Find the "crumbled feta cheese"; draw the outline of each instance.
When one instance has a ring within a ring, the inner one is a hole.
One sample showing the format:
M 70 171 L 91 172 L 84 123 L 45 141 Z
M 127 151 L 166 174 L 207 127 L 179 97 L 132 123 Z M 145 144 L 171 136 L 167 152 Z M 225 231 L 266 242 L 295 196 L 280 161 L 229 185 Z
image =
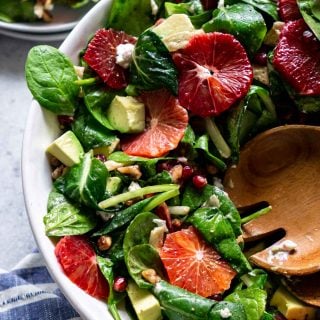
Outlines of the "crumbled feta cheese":
M 78 66 L 74 65 L 74 69 L 77 75 L 78 79 L 83 79 L 84 72 L 85 68 L 81 66 Z
M 138 185 L 140 184 L 134 181 L 132 181 L 128 187 L 128 191 L 134 191 L 142 188 L 140 187 L 142 186 Z
M 212 195 L 208 200 L 203 203 L 202 207 L 214 207 L 219 208 L 220 206 L 220 202 L 217 196 L 216 195 Z
M 159 6 L 157 4 L 155 0 L 150 0 L 151 11 L 153 16 L 156 16 L 159 10 Z
M 224 188 L 223 183 L 222 185 L 222 180 L 216 177 L 214 177 L 213 180 L 214 187 L 215 186 L 223 190 Z
M 217 6 L 217 8 L 221 9 L 219 8 L 224 8 L 224 0 L 219 0 Z
M 220 310 L 220 314 L 221 318 L 225 318 L 224 319 L 231 317 L 232 315 L 231 311 L 226 307 L 227 308 L 224 308 Z
M 124 43 L 126 44 L 121 44 L 116 47 L 116 64 L 117 64 L 126 69 L 127 68 L 128 68 L 132 60 L 132 54 L 134 49 L 134 45 L 130 43 Z

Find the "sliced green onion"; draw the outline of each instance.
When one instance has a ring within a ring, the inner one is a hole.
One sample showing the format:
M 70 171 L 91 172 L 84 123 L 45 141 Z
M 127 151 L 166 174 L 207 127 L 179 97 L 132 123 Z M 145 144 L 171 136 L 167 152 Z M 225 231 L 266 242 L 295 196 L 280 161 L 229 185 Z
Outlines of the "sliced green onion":
M 263 208 L 252 214 L 241 219 L 241 224 L 244 224 L 259 217 L 268 213 L 273 209 L 271 208 L 273 207 L 269 206 L 265 208 Z
M 165 184 L 161 185 L 147 186 L 146 187 L 136 190 L 127 192 L 117 195 L 116 195 L 105 200 L 104 200 L 98 204 L 101 209 L 104 209 L 118 205 L 118 204 L 135 198 L 142 197 L 148 194 L 164 192 L 174 190 L 178 190 L 179 186 L 175 184 Z
M 153 197 L 153 199 L 144 207 L 143 211 L 147 212 L 152 210 L 164 202 L 178 195 L 179 193 L 179 189 L 172 189 L 174 190 L 167 191 Z
M 92 85 L 96 83 L 97 81 L 97 79 L 95 78 L 86 78 L 88 79 L 82 79 L 76 80 L 73 82 L 77 85 L 82 86 Z

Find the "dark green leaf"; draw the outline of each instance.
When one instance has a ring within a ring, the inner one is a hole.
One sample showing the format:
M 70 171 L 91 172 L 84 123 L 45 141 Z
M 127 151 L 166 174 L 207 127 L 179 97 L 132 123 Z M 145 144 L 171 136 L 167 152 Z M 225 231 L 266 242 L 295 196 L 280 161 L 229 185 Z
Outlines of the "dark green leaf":
M 299 7 L 301 13 L 305 21 L 309 27 L 313 32 L 318 39 L 319 41 L 320 39 L 320 4 L 318 0 L 297 0 L 297 3 Z
M 133 55 L 133 61 L 131 65 L 132 83 L 139 88 L 145 90 L 150 90 L 159 89 L 164 87 L 169 89 L 176 96 L 178 87 L 177 75 L 177 71 L 168 50 L 158 36 L 150 30 L 147 30 L 139 36 Z
M 153 24 L 156 18 L 152 14 L 150 0 L 132 0 L 128 1 L 124 0 L 114 0 L 109 14 L 108 19 L 106 24 L 107 28 L 111 28 L 124 31 L 128 34 L 136 36 L 139 36 L 142 32 Z
M 240 247 L 237 242 L 234 232 L 230 223 L 218 208 L 200 208 L 193 213 L 187 220 L 198 229 L 207 242 L 216 247 L 216 248 L 223 258 L 227 260 L 238 273 L 242 274 L 251 270 L 250 264 L 242 252 Z
M 108 172 L 104 164 L 99 160 L 92 157 L 92 153 L 88 151 L 80 163 L 70 168 L 67 173 L 56 180 L 54 184 L 55 188 L 65 195 L 68 198 L 73 200 L 78 203 L 80 203 L 93 208 L 98 208 L 97 204 L 105 197 L 106 183 Z
M 112 90 L 108 90 L 102 87 L 92 86 L 94 87 L 84 87 L 84 101 L 86 106 L 88 110 L 92 115 L 100 124 L 109 129 L 113 131 L 113 128 L 109 122 L 107 115 L 107 110 L 111 102 L 116 95 L 122 95 L 123 93 Z
M 219 31 L 232 34 L 237 38 L 246 49 L 251 56 L 260 48 L 267 31 L 266 25 L 262 15 L 258 12 L 250 5 L 241 3 L 214 10 L 212 20 L 203 25 L 203 29 L 207 32 Z
M 264 289 L 268 278 L 268 275 L 264 270 L 260 269 L 253 269 L 248 273 L 242 276 L 241 279 L 247 287 L 253 287 L 261 289 Z
M 251 287 L 253 288 L 248 288 L 240 291 L 236 291 L 231 294 L 224 299 L 227 301 L 241 303 L 243 306 L 248 320 L 260 320 L 264 313 L 266 304 L 267 295 L 266 291 L 257 288 Z
M 34 5 L 35 5 L 34 1 L 30 0 L 25 1 L 17 0 L 0 0 L 0 21 L 9 22 L 32 22 L 38 20 L 38 17 L 35 15 L 34 10 Z
M 166 311 L 173 313 L 176 313 L 180 316 L 176 319 L 193 320 L 203 320 L 208 319 L 209 312 L 216 303 L 216 301 L 204 298 L 196 294 L 190 292 L 181 288 L 172 285 L 164 281 L 159 281 L 153 289 L 153 293 L 159 301 L 162 308 Z
M 115 133 L 111 131 L 102 125 L 93 118 L 92 115 L 85 110 L 84 110 L 76 116 L 75 120 L 72 124 L 72 130 L 80 141 L 86 152 L 94 148 L 108 146 L 118 139 Z
M 131 248 L 127 254 L 126 264 L 129 272 L 131 276 L 136 283 L 140 288 L 144 288 L 149 289 L 153 287 L 153 284 L 149 283 L 143 278 L 141 274 L 143 270 L 150 269 L 154 269 L 159 276 L 163 275 L 163 269 L 162 262 L 159 255 L 158 251 L 152 246 L 148 244 L 141 244 L 135 246 Z
M 221 301 L 214 306 L 210 312 L 209 315 L 208 319 L 213 320 L 220 320 L 226 318 L 230 320 L 247 320 L 247 318 L 243 305 L 239 302 L 234 302 L 234 303 L 227 301 Z M 228 317 L 223 317 L 222 315 L 224 311 L 230 312 L 230 316 Z
M 270 0 L 226 0 L 224 1 L 225 5 L 230 5 L 241 2 L 246 3 L 251 5 L 260 11 L 265 13 L 272 17 L 274 21 L 278 21 L 279 19 L 277 11 L 277 6 L 276 1 Z
M 101 229 L 96 232 L 95 232 L 94 236 L 98 236 L 107 234 L 129 223 L 135 216 L 141 212 L 143 212 L 143 208 L 149 203 L 152 198 L 152 197 L 140 201 L 116 213 L 115 214 L 113 218 L 104 225 Z
M 74 82 L 77 78 L 77 76 L 72 63 L 68 57 L 54 47 L 43 45 L 32 47 L 28 55 L 25 68 L 27 84 L 32 94 L 41 106 L 59 115 L 73 115 L 76 108 L 79 92 L 79 87 Z
M 210 140 L 208 134 L 203 134 L 205 135 L 200 136 L 197 140 L 194 147 L 197 150 L 201 150 L 207 159 L 215 165 L 218 169 L 223 171 L 226 170 L 227 166 L 226 166 L 225 162 L 211 152 L 210 153 L 209 146 L 209 142 Z
M 92 210 L 81 208 L 73 204 L 69 201 L 61 194 L 55 191 L 51 191 L 49 195 L 48 204 L 48 210 L 47 214 L 43 218 L 45 226 L 46 234 L 48 236 L 82 235 L 88 232 L 94 228 L 97 224 L 97 220 Z

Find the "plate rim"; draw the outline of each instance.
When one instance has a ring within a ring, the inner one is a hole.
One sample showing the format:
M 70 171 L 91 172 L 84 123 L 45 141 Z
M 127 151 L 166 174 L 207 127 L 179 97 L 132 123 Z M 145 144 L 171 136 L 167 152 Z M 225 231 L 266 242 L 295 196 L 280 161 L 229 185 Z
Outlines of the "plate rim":
M 35 185 L 43 186 L 47 190 L 42 190 L 47 196 L 52 186 L 50 174 L 45 177 L 41 173 L 41 168 L 49 173 L 49 165 L 45 153 L 45 149 L 48 144 L 43 137 L 38 137 L 42 143 L 36 145 L 33 140 L 34 134 L 39 132 L 37 125 L 48 131 L 48 135 L 50 139 L 55 138 L 60 130 L 57 121 L 51 122 L 56 118 L 53 113 L 44 109 L 33 99 L 27 118 L 22 145 L 21 167 L 22 169 L 22 185 L 26 210 L 30 226 L 39 250 L 43 256 L 48 270 L 50 274 L 68 300 L 74 308 L 80 315 L 82 319 L 93 320 L 103 318 L 107 320 L 114 320 L 108 311 L 106 302 L 93 298 L 78 287 L 67 278 L 57 260 L 54 254 L 54 244 L 45 234 L 45 230 L 42 219 L 46 211 L 46 206 L 47 198 L 40 200 Z M 102 25 L 107 12 L 111 5 L 113 0 L 101 0 L 88 12 L 63 43 L 59 49 L 70 57 L 75 62 L 79 52 L 86 44 L 89 36 Z M 129 319 L 124 310 L 120 310 L 121 319 Z M 30 146 L 36 153 L 30 152 Z

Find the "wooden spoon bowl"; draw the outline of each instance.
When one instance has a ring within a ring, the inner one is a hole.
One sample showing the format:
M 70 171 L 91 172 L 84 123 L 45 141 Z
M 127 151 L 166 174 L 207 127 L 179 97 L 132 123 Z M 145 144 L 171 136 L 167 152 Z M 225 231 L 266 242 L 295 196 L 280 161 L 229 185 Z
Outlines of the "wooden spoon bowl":
M 266 249 L 251 256 L 250 259 L 254 264 L 271 271 L 286 275 L 302 275 L 311 274 L 320 271 L 320 127 L 297 125 L 288 125 L 269 130 L 257 136 L 245 146 L 241 153 L 238 165 L 229 169 L 226 173 L 224 183 L 226 191 L 237 207 L 245 207 L 265 201 L 272 206 L 271 212 L 247 223 L 243 227 L 245 241 L 252 241 L 261 239 L 280 230 L 285 231 L 285 237 Z M 290 240 L 297 246 L 292 250 L 279 250 L 285 240 Z

